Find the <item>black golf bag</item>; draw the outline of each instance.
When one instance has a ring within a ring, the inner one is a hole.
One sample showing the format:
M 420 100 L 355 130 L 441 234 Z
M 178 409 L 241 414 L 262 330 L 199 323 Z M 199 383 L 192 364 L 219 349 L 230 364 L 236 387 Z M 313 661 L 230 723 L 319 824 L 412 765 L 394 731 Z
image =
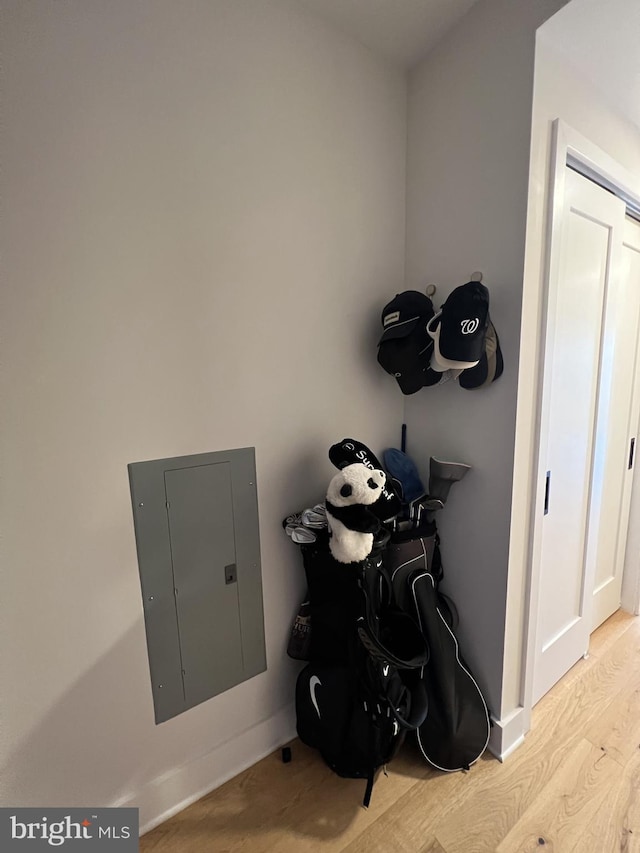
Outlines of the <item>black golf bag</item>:
M 381 542 L 364 562 L 345 565 L 338 562 L 330 554 L 327 536 L 319 536 L 315 544 L 302 546 L 303 561 L 307 580 L 311 630 L 308 650 L 309 662 L 299 674 L 296 687 L 297 732 L 304 743 L 319 750 L 327 765 L 340 776 L 367 779 L 363 805 L 369 805 L 376 772 L 393 758 L 408 731 L 417 729 L 426 717 L 426 692 L 421 673 L 427 659 L 426 644 L 415 620 L 394 606 L 391 582 L 382 560 L 383 546 Z

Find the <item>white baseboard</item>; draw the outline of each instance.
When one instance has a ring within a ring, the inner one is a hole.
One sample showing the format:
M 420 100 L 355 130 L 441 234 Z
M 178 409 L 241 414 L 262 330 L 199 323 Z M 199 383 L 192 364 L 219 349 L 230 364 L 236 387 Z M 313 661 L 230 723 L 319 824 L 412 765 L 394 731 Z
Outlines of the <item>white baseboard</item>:
M 489 751 L 502 762 L 523 743 L 525 735 L 525 716 L 523 707 L 519 707 L 503 719 L 493 721 L 488 747 Z
M 140 835 L 149 831 L 296 737 L 294 710 L 292 706 L 281 710 L 278 714 L 220 745 L 206 754 L 150 782 L 134 795 L 126 796 L 114 806 L 139 808 L 140 822 Z
M 117 801 L 116 806 L 138 808 L 140 813 L 140 835 L 148 832 L 296 737 L 294 707 L 286 707 L 273 717 L 242 733 L 202 756 L 150 782 L 139 791 Z M 524 741 L 524 708 L 520 707 L 503 719 L 493 721 L 488 747 L 489 751 L 502 762 Z

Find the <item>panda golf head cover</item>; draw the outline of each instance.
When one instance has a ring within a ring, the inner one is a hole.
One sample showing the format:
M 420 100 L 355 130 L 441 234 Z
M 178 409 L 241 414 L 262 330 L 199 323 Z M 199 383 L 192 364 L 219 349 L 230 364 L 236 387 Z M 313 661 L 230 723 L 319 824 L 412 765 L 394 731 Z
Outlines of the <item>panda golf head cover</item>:
M 369 507 L 378 500 L 386 480 L 386 475 L 383 470 L 369 468 L 361 463 L 353 463 L 342 468 L 330 481 L 326 497 L 327 520 L 330 534 L 329 545 L 333 557 L 339 562 L 347 564 L 362 561 L 370 554 L 373 546 L 374 536 L 380 528 L 379 520 Z
M 341 442 L 334 444 L 329 450 L 330 461 L 339 469 L 343 469 L 348 465 L 360 462 L 370 469 L 382 469 L 382 465 L 374 453 L 365 444 L 352 438 L 344 438 Z M 371 506 L 371 510 L 381 522 L 389 521 L 397 516 L 402 508 L 402 502 L 391 480 L 387 480 L 378 493 L 378 498 Z

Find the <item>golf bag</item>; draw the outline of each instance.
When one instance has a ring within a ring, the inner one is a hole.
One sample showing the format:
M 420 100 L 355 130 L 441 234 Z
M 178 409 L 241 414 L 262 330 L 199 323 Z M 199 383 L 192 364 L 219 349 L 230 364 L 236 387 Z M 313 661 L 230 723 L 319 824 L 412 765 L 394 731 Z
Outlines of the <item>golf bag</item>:
M 393 607 L 391 582 L 384 569 L 380 545 L 363 563 L 341 564 L 332 558 L 326 537 L 318 537 L 318 542 L 301 548 L 309 593 L 310 625 L 309 662 L 299 674 L 296 686 L 297 734 L 305 744 L 319 750 L 326 764 L 340 776 L 368 780 L 362 805 L 368 807 L 377 770 L 391 761 L 409 730 L 414 730 L 424 721 L 426 714 L 426 690 L 420 675 L 427 658 L 426 644 L 413 618 Z
M 486 703 L 478 686 L 460 652 L 454 629 L 454 610 L 450 602 L 438 591 L 443 572 L 436 523 L 430 522 L 413 532 L 413 538 L 407 535 L 392 539 L 385 556 L 396 602 L 403 611 L 417 620 L 429 650 L 429 657 L 421 673 L 428 699 L 428 715 L 416 729 L 418 746 L 425 759 L 437 769 L 447 771 L 467 770 L 485 751 L 489 738 L 490 722 Z

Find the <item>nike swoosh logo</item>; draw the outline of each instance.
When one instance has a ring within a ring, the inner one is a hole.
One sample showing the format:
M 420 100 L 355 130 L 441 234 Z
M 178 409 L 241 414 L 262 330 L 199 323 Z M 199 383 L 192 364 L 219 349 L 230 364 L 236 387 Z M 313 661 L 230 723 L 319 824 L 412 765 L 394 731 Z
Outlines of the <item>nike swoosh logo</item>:
M 311 699 L 319 718 L 321 717 L 320 712 L 317 700 L 316 691 L 318 686 L 322 686 L 320 679 L 316 676 L 312 676 L 310 680 L 309 684 Z

